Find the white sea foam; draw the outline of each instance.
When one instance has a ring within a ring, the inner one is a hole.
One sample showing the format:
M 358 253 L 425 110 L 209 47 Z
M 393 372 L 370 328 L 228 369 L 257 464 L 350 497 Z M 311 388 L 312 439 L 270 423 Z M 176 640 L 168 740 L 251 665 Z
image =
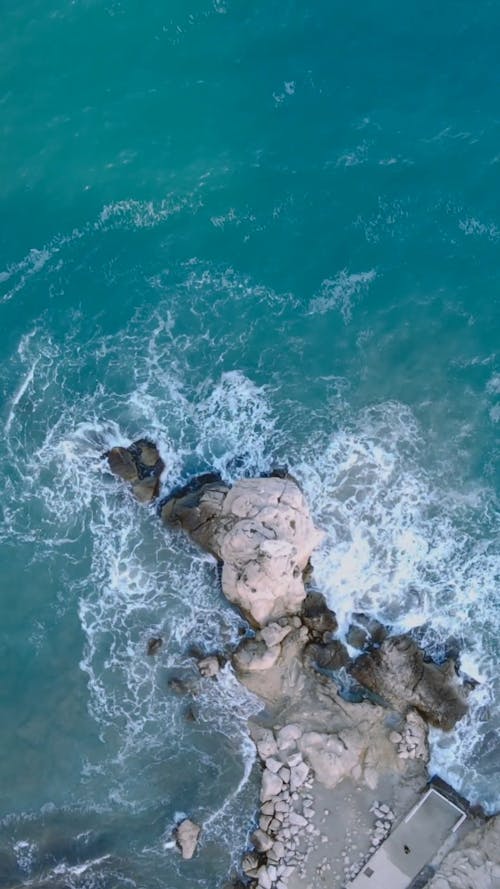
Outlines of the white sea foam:
M 350 273 L 346 270 L 342 270 L 332 279 L 325 279 L 321 284 L 318 294 L 312 298 L 308 311 L 313 314 L 323 314 L 332 310 L 336 310 L 340 312 L 346 325 L 351 319 L 353 308 L 356 302 L 369 285 L 376 277 L 375 268 L 366 272 L 356 273 Z
M 354 611 L 366 611 L 392 626 L 395 633 L 417 629 L 428 650 L 439 654 L 440 648 L 451 636 L 459 641 L 463 674 L 478 678 L 482 685 L 470 695 L 471 710 L 452 737 L 433 733 L 433 757 L 431 766 L 470 792 L 471 784 L 491 808 L 498 804 L 494 787 L 481 779 L 477 768 L 470 783 L 471 764 L 475 762 L 487 728 L 495 729 L 495 711 L 484 717 L 484 705 L 499 695 L 494 668 L 498 620 L 496 600 L 500 561 L 495 542 L 495 509 L 492 491 L 455 488 L 425 468 L 425 443 L 411 411 L 398 403 L 388 403 L 361 412 L 325 447 L 292 467 L 303 483 L 319 524 L 327 531 L 326 540 L 313 558 L 317 586 L 325 593 L 338 618 L 341 632 L 345 633 Z

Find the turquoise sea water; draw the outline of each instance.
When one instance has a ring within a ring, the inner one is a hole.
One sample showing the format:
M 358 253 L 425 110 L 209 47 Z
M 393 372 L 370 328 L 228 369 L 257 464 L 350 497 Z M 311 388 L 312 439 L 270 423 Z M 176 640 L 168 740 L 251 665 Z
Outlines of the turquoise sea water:
M 164 488 L 216 466 L 229 478 L 286 461 L 302 483 L 327 540 L 315 558 L 316 578 L 345 627 L 351 611 L 365 608 L 400 629 L 415 629 L 437 655 L 450 635 L 460 640 L 463 670 L 479 679 L 468 716 L 450 738 L 434 732 L 432 768 L 492 812 L 499 807 L 498 746 L 498 423 L 500 418 L 498 193 L 500 169 L 498 6 L 492 3 L 274 3 L 196 0 L 161 3 L 24 0 L 3 5 L 0 38 L 0 393 L 1 562 L 0 887 L 24 884 L 76 889 L 219 888 L 243 846 L 255 807 L 258 783 L 243 725 L 258 704 L 238 687 L 229 670 L 195 697 L 196 722 L 186 720 L 187 701 L 171 692 L 169 676 L 194 677 L 189 644 L 218 648 L 236 637 L 239 619 L 219 595 L 215 567 L 184 539 L 169 535 L 104 470 L 99 458 L 104 449 L 148 433 L 159 442 L 166 465 Z M 186 864 L 168 846 L 172 825 L 182 811 L 205 824 L 199 855 Z M 146 639 L 159 632 L 166 642 L 157 659 L 145 657 Z

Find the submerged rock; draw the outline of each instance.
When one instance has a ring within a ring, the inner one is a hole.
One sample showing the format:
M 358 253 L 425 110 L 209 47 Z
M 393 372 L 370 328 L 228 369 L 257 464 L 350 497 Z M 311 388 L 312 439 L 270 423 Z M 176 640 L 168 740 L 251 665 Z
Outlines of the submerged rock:
M 201 827 L 189 819 L 186 819 L 177 826 L 175 833 L 176 841 L 181 851 L 183 859 L 191 859 L 196 849 Z
M 430 724 L 449 731 L 468 710 L 463 691 L 458 684 L 452 660 L 441 666 L 425 662 L 423 652 L 409 636 L 388 637 L 382 644 L 381 647 L 361 656 L 354 664 L 351 671 L 355 679 L 371 691 L 377 694 L 400 712 L 404 712 L 410 707 L 415 708 Z
M 220 670 L 220 664 L 218 658 L 215 656 L 208 656 L 198 660 L 198 668 L 201 675 L 205 678 L 211 678 L 216 676 Z
M 150 656 L 155 655 L 159 651 L 163 644 L 163 639 L 160 637 L 153 637 L 148 640 L 147 647 L 147 654 Z

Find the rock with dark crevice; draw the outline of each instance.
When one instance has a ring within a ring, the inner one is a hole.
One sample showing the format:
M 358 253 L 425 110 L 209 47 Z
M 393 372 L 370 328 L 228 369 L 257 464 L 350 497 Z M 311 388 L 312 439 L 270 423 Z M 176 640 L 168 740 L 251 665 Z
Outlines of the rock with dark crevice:
M 373 645 L 381 645 L 388 633 L 387 628 L 378 620 L 363 613 L 355 613 L 352 617 L 352 622 L 348 629 L 346 640 L 351 647 L 362 650 Z
M 314 669 L 337 671 L 349 664 L 351 659 L 346 648 L 340 640 L 331 640 L 325 644 L 311 643 L 306 646 L 303 653 L 304 663 Z
M 301 619 L 304 625 L 309 629 L 310 635 L 313 641 L 321 641 L 325 633 L 335 633 L 338 628 L 338 623 L 334 612 L 330 610 L 323 595 L 316 591 L 309 591 L 302 605 L 301 614 Z
M 351 673 L 359 683 L 378 695 L 393 707 L 401 712 L 405 712 L 410 707 L 415 708 L 428 723 L 444 730 L 450 730 L 467 711 L 467 706 L 463 689 L 458 683 L 454 663 L 450 661 L 442 665 L 425 662 L 423 652 L 411 637 L 404 635 L 386 638 L 380 647 L 360 656 L 351 668 Z
M 113 447 L 104 455 L 107 459 L 110 470 L 115 475 L 131 484 L 132 492 L 138 501 L 142 503 L 149 503 L 158 497 L 159 490 L 159 479 L 165 465 L 155 444 L 147 439 L 139 439 L 126 448 L 121 446 Z

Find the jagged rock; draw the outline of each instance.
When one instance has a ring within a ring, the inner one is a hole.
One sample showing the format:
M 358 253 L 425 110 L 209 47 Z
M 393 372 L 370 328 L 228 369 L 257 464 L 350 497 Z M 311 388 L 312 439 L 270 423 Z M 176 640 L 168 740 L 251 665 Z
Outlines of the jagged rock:
M 132 491 L 136 499 L 141 503 L 147 503 L 152 501 L 158 496 L 159 490 L 159 478 L 151 476 L 150 477 L 137 481 L 132 484 Z
M 155 445 L 147 439 L 139 439 L 131 444 L 128 448 L 121 447 L 114 447 L 104 455 L 107 459 L 111 472 L 131 484 L 133 493 L 137 500 L 142 503 L 150 502 L 157 497 L 159 490 L 159 478 L 164 468 L 164 463 Z
M 126 481 L 132 482 L 139 480 L 139 475 L 135 459 L 128 449 L 124 447 L 113 447 L 106 455 L 111 472 Z
M 351 646 L 361 650 L 365 648 L 369 645 L 380 645 L 387 636 L 387 628 L 377 620 L 363 613 L 355 613 L 353 616 L 353 623 L 349 626 L 346 638 L 347 643 Z
M 180 823 L 176 829 L 176 841 L 181 850 L 182 856 L 185 859 L 190 859 L 193 857 L 197 844 L 199 835 L 201 830 L 200 826 L 188 819 L 186 819 Z
M 290 724 L 282 727 L 278 732 L 276 738 L 279 751 L 280 750 L 285 750 L 291 747 L 295 746 L 296 741 L 302 736 L 302 729 L 297 724 Z
M 222 571 L 222 588 L 226 597 L 240 608 L 256 626 L 263 626 L 275 617 L 296 613 L 305 597 L 302 573 L 312 552 L 324 535 L 315 528 L 302 492 L 293 481 L 273 478 L 240 480 L 228 493 L 223 506 L 224 517 L 232 517 L 232 526 L 222 539 L 221 553 L 224 564 Z
M 275 756 L 278 752 L 277 744 L 272 730 L 261 726 L 250 721 L 249 725 L 249 729 L 252 739 L 256 745 L 260 758 L 264 760 L 271 756 Z
M 208 474 L 199 477 L 180 489 L 173 495 L 163 502 L 160 513 L 162 520 L 169 524 L 178 526 L 188 533 L 199 546 L 211 553 L 220 561 L 222 557 L 220 551 L 221 539 L 224 534 L 224 525 L 222 521 L 222 509 L 229 487 L 223 483 L 216 474 Z
M 497 889 L 500 885 L 500 815 L 490 819 L 482 826 L 468 833 L 460 842 L 458 846 L 447 855 L 428 884 L 428 889 Z
M 413 707 L 431 724 L 445 730 L 450 730 L 467 711 L 464 695 L 457 682 L 453 663 L 449 662 L 442 666 L 424 662 L 423 653 L 408 635 L 386 638 L 381 647 L 361 656 L 354 664 L 351 671 L 356 680 L 378 695 L 400 712 L 405 712 L 409 707 Z
M 234 667 L 237 672 L 252 672 L 269 670 L 276 662 L 280 654 L 280 646 L 276 645 L 270 648 L 266 646 L 265 642 L 252 639 L 248 639 L 244 641 L 233 655 L 232 661 Z
M 308 627 L 312 639 L 315 641 L 320 641 L 325 633 L 334 633 L 338 628 L 338 623 L 334 612 L 329 609 L 323 595 L 316 591 L 312 591 L 307 594 L 302 606 L 301 616 L 303 624 Z
M 338 640 L 332 640 L 324 644 L 310 643 L 305 647 L 303 656 L 305 663 L 315 669 L 326 670 L 337 670 L 348 665 L 351 660 L 345 646 Z
M 243 873 L 251 875 L 255 874 L 259 866 L 259 856 L 254 852 L 249 852 L 244 855 L 242 862 L 242 869 Z
M 216 676 L 220 670 L 220 666 L 218 658 L 215 656 L 210 656 L 203 658 L 198 661 L 198 668 L 201 675 L 205 678 L 210 678 Z

